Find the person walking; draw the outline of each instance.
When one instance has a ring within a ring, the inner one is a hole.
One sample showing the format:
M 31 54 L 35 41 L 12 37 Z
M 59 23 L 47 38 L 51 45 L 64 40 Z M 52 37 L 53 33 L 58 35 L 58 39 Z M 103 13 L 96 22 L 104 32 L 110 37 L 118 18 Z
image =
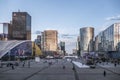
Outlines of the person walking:
M 14 64 L 11 65 L 12 69 L 13 71 L 14 69 Z
M 117 64 L 115 62 L 114 64 L 115 68 Z
M 75 70 L 75 66 L 72 62 L 73 66 L 72 70 Z
M 24 61 L 22 66 L 24 67 L 25 65 L 25 61 Z
M 106 76 L 106 72 L 105 69 L 103 73 L 104 77 Z
M 63 69 L 65 69 L 65 65 L 63 65 Z

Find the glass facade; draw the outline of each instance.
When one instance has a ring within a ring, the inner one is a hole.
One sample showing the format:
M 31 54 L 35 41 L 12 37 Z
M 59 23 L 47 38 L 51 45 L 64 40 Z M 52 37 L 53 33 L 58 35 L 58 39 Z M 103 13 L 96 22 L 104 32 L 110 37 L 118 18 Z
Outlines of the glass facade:
M 94 32 L 94 28 L 90 27 L 84 27 L 86 28 L 81 28 L 80 31 L 80 47 L 81 51 L 85 51 L 90 52 L 88 51 L 93 51 L 93 46 L 94 48 L 93 44 Z
M 26 12 L 13 12 L 12 15 L 12 39 L 25 40 L 31 40 L 31 16 Z
M 116 23 L 114 24 L 113 24 L 103 31 L 96 36 L 95 41 L 95 48 L 96 46 L 95 51 L 118 51 L 119 49 L 120 35 L 120 23 Z

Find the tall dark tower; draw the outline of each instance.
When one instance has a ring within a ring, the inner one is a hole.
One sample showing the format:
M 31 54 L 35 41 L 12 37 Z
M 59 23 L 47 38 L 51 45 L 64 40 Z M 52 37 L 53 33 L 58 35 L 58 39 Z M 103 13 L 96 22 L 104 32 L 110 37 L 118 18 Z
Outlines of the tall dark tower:
M 31 40 L 31 16 L 26 12 L 13 12 L 12 15 L 12 34 L 11 38 L 13 39 L 20 40 Z

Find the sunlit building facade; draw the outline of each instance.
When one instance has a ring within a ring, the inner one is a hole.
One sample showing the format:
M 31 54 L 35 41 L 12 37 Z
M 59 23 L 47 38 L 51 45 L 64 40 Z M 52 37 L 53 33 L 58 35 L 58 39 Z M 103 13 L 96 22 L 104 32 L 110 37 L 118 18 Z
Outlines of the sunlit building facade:
M 55 30 L 45 30 L 44 33 L 44 50 L 47 51 L 57 51 L 58 47 L 58 32 Z

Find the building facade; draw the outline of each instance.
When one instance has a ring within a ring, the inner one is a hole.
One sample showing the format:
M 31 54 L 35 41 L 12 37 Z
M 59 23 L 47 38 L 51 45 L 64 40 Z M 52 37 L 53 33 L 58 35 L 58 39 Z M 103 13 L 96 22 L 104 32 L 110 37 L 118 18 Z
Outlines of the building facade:
M 37 35 L 37 39 L 35 39 L 35 43 L 37 44 L 40 49 L 41 49 L 41 35 Z
M 118 58 L 120 58 L 120 53 L 119 55 L 120 51 L 120 23 L 115 23 L 113 24 L 107 28 L 103 31 L 98 34 L 95 38 L 95 51 L 99 54 L 101 55 L 102 52 L 102 55 L 106 56 L 110 58 L 115 58 L 113 59 Z
M 10 23 L 0 23 L 0 24 L 4 25 L 1 27 L 3 27 L 3 31 L 1 35 L 0 33 L 0 40 L 1 40 L 5 41 L 9 39 L 9 31 L 11 28 L 10 29 L 11 25 Z
M 80 28 L 80 47 L 81 57 L 82 55 L 83 57 L 84 53 L 88 53 L 93 51 L 94 48 L 93 44 L 94 32 L 94 28 L 90 27 L 83 27 L 85 28 Z
M 11 37 L 10 35 L 11 39 L 24 40 L 31 40 L 31 16 L 26 12 L 13 12 L 12 15 L 12 22 L 11 33 L 10 31 L 11 35 Z
M 120 51 L 120 23 L 115 23 L 113 24 L 103 31 L 98 34 L 95 39 L 95 48 L 96 46 L 95 51 L 106 51 L 104 52 L 111 51 Z
M 45 30 L 44 33 L 43 37 L 44 35 L 43 39 L 44 37 L 44 51 L 57 51 L 58 47 L 58 32 L 55 30 Z

